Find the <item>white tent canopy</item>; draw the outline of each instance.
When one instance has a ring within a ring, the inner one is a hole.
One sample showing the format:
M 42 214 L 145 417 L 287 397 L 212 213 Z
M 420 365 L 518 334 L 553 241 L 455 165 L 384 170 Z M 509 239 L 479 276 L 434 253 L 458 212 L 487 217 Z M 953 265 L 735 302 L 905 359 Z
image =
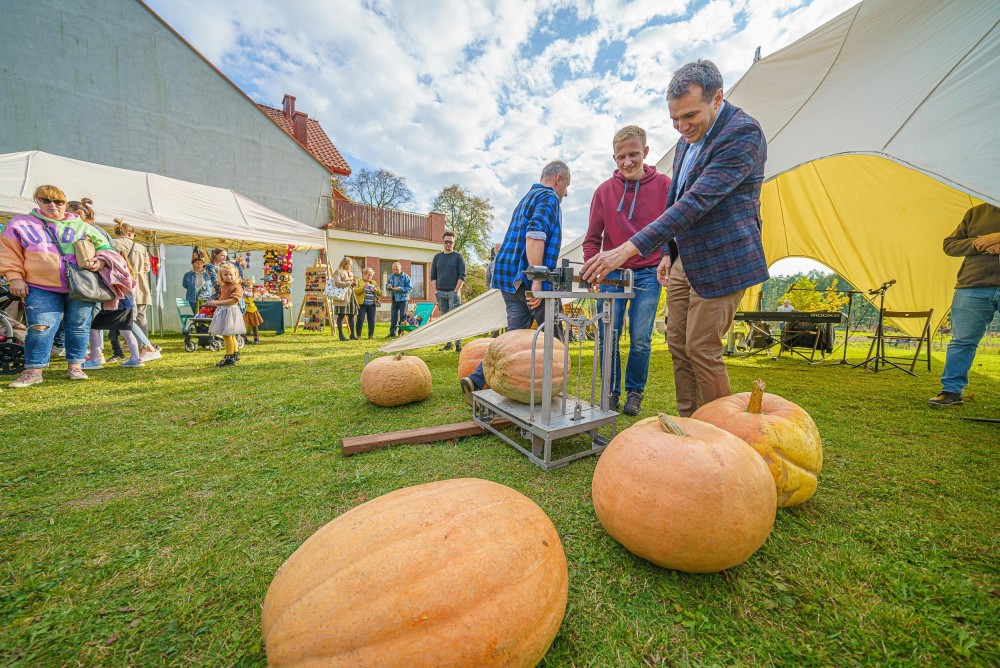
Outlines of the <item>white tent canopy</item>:
M 994 0 L 865 0 L 791 45 L 753 64 L 743 78 L 726 91 L 726 98 L 760 121 L 769 145 L 761 204 L 765 253 L 769 264 L 791 256 L 812 258 L 827 265 L 859 289 L 873 288 L 893 278 L 898 282 L 886 295 L 887 309 L 909 311 L 934 309 L 937 322 L 947 313 L 960 260 L 944 255 L 941 241 L 956 228 L 968 208 L 985 200 L 1000 205 L 1000 4 Z M 673 149 L 656 164 L 660 172 L 671 173 Z M 915 329 L 914 320 L 896 323 L 904 330 Z M 752 293 L 743 303 L 748 308 L 754 303 Z
M 503 299 L 499 291 L 495 289 L 490 289 L 462 306 L 380 348 L 381 352 L 395 352 L 418 348 L 475 336 L 507 327 L 506 311 Z M 562 248 L 559 260 L 568 259 L 574 262 L 582 262 L 583 258 L 582 244 L 585 237 L 580 237 Z
M 71 199 L 92 198 L 97 222 L 103 226 L 112 227 L 114 218 L 121 217 L 138 230 L 156 234 L 157 242 L 172 245 L 214 245 L 242 250 L 262 250 L 266 247 L 293 245 L 302 250 L 326 248 L 326 236 L 323 230 L 310 227 L 272 210 L 231 190 L 183 181 L 158 175 L 80 161 L 38 151 L 29 151 L 0 155 L 0 213 L 23 214 L 34 208 L 33 194 L 36 187 L 43 184 L 57 185 Z

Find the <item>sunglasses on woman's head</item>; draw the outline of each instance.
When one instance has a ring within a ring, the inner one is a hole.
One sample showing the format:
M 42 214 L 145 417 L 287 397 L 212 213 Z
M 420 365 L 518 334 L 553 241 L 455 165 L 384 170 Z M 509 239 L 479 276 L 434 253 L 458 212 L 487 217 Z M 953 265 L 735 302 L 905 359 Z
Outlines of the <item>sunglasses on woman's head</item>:
M 64 200 L 58 199 L 38 198 L 37 197 L 37 201 L 45 205 L 49 205 L 64 206 L 67 202 Z

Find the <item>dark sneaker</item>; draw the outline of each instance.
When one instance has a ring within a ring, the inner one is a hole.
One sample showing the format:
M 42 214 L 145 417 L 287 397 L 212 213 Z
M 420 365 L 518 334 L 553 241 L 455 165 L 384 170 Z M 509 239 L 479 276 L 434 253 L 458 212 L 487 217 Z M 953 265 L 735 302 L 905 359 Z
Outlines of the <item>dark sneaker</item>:
M 236 361 L 232 355 L 226 355 L 222 360 L 216 363 L 216 367 L 225 367 L 235 365 Z
M 460 380 L 460 385 L 462 390 L 465 403 L 471 406 L 473 403 L 473 392 L 475 391 L 475 387 L 470 378 L 466 377 Z
M 119 362 L 124 362 L 126 359 L 123 354 L 115 354 L 109 358 L 108 363 Z
M 633 416 L 639 415 L 644 394 L 636 390 L 631 390 L 627 392 L 627 397 L 623 408 L 623 412 L 628 415 Z
M 239 362 L 241 360 L 241 356 L 239 352 L 237 350 L 237 352 L 233 354 L 233 357 L 235 362 Z
M 455 344 L 455 351 L 460 353 L 462 349 L 462 346 L 461 341 L 456 341 Z
M 930 405 L 937 406 L 942 406 L 949 407 L 962 405 L 964 402 L 963 396 L 959 393 L 943 391 L 938 395 L 928 400 Z
M 620 395 L 616 394 L 611 394 L 609 397 L 609 410 L 616 412 L 618 412 L 620 408 Z
M 448 342 L 445 346 L 439 349 L 439 350 L 444 351 L 449 351 L 453 349 L 453 345 L 452 342 Z

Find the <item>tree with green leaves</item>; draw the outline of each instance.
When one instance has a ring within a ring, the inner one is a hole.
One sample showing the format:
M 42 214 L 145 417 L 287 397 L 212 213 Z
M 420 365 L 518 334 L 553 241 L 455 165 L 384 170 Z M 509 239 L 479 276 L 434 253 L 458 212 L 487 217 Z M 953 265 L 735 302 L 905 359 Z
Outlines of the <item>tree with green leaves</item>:
M 414 202 L 414 195 L 407 185 L 405 178 L 397 175 L 385 169 L 373 170 L 362 168 L 349 178 L 346 182 L 347 191 L 355 201 L 378 208 L 397 209 L 403 205 Z
M 457 184 L 452 184 L 442 189 L 431 206 L 434 211 L 444 214 L 447 222 L 447 229 L 455 234 L 455 251 L 462 253 L 468 263 L 472 264 L 477 257 L 480 261 L 488 261 L 491 247 L 489 239 L 493 226 L 493 208 L 488 200 L 480 197 L 473 196 Z

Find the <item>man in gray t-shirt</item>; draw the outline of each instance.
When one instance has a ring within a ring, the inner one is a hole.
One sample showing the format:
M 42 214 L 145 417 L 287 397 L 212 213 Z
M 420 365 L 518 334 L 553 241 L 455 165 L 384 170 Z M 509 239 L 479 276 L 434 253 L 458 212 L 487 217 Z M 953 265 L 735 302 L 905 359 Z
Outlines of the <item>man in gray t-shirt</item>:
M 431 287 L 442 315 L 461 305 L 461 292 L 466 276 L 466 268 L 464 259 L 460 253 L 454 251 L 454 232 L 447 231 L 443 233 L 442 241 L 444 250 L 433 257 L 431 269 Z M 461 340 L 455 340 L 454 347 L 457 351 L 461 351 Z M 441 350 L 449 350 L 453 348 L 452 342 L 448 342 Z

